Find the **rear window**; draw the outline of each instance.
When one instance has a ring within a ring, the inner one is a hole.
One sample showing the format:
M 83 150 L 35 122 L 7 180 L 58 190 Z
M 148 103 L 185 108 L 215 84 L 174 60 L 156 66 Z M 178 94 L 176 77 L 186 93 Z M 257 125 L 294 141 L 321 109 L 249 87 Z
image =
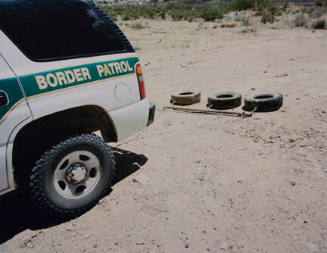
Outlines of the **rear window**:
M 26 56 L 35 61 L 45 61 L 98 55 L 112 53 L 118 53 L 133 50 L 125 37 L 114 23 L 99 9 L 90 0 L 0 0 L 0 28 L 20 49 Z

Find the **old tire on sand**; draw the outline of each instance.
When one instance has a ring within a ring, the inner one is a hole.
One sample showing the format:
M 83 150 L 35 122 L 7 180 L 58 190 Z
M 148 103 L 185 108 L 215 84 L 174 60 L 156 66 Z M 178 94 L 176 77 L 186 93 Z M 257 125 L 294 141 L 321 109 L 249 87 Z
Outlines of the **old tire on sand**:
M 244 100 L 245 104 L 243 109 L 247 111 L 266 112 L 275 111 L 282 107 L 283 103 L 283 95 L 279 93 L 275 94 L 262 94 L 248 95 Z
M 169 101 L 173 104 L 178 105 L 189 105 L 194 104 L 200 102 L 201 98 L 201 94 L 199 91 L 198 93 L 192 92 L 183 92 L 176 95 L 171 95 L 171 100 Z
M 233 92 L 218 92 L 216 93 L 215 93 L 211 96 L 208 97 L 208 102 L 207 106 L 214 109 L 218 109 L 222 110 L 235 108 L 241 105 L 241 102 L 242 98 L 241 94 Z

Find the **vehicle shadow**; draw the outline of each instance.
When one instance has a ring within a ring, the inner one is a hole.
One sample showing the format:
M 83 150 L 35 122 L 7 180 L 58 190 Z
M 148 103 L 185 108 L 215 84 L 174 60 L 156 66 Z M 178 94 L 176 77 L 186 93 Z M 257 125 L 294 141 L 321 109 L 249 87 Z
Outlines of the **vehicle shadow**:
M 0 244 L 4 243 L 19 233 L 27 229 L 35 230 L 47 228 L 58 225 L 69 220 L 50 218 L 43 215 L 31 204 L 27 197 L 23 196 L 23 194 L 17 194 L 0 200 Z M 147 162 L 148 158 L 142 154 L 137 154 L 117 148 L 112 148 L 115 156 L 116 166 L 117 169 L 114 181 L 115 184 L 137 171 Z

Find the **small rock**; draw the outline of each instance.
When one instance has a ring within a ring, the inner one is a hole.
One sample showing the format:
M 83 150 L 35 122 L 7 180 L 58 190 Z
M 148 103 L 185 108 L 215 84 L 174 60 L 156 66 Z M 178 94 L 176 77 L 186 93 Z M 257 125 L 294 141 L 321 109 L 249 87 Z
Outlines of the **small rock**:
M 90 236 L 90 234 L 86 234 L 84 237 L 84 239 L 88 239 Z
M 185 248 L 189 248 L 190 245 L 189 244 L 185 244 Z
M 98 244 L 94 244 L 93 247 L 94 248 L 98 248 Z
M 228 246 L 226 242 L 222 242 L 220 246 L 220 249 L 224 249 L 223 250 L 227 249 Z
M 147 182 L 149 179 L 148 177 L 143 174 L 140 174 L 136 176 L 133 180 L 133 182 L 139 183 L 140 184 L 144 186 L 145 186 Z
M 73 223 L 72 225 L 71 223 L 67 225 L 65 229 L 67 231 L 72 231 L 73 229 Z
M 292 186 L 295 186 L 296 184 L 295 180 L 294 182 L 293 180 L 291 183 Z
M 295 141 L 295 139 L 291 138 L 289 140 L 290 143 L 294 143 Z
M 264 74 L 268 73 L 266 70 L 262 73 L 266 73 Z
M 289 75 L 287 73 L 283 73 L 279 75 L 274 76 L 278 78 L 281 77 L 287 77 Z
M 32 236 L 28 236 L 24 237 L 20 243 L 20 248 L 34 248 L 35 246 L 33 242 L 32 241 L 33 238 L 37 236 L 35 235 L 30 235 Z
M 35 247 L 34 243 L 31 241 L 26 244 L 26 248 L 30 248 L 30 249 Z

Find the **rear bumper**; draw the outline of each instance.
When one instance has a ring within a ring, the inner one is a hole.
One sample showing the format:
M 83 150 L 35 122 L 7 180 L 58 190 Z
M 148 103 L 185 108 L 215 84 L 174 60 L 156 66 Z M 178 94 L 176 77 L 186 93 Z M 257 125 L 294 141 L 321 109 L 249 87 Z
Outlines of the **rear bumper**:
M 148 126 L 152 124 L 154 120 L 156 105 L 150 102 L 149 105 L 149 113 L 147 125 Z
M 138 101 L 127 106 L 108 112 L 111 118 L 116 131 L 116 135 L 117 139 L 116 141 L 120 141 L 127 138 L 144 129 L 147 125 L 149 120 L 152 116 L 149 116 L 151 111 L 149 101 L 146 99 Z

